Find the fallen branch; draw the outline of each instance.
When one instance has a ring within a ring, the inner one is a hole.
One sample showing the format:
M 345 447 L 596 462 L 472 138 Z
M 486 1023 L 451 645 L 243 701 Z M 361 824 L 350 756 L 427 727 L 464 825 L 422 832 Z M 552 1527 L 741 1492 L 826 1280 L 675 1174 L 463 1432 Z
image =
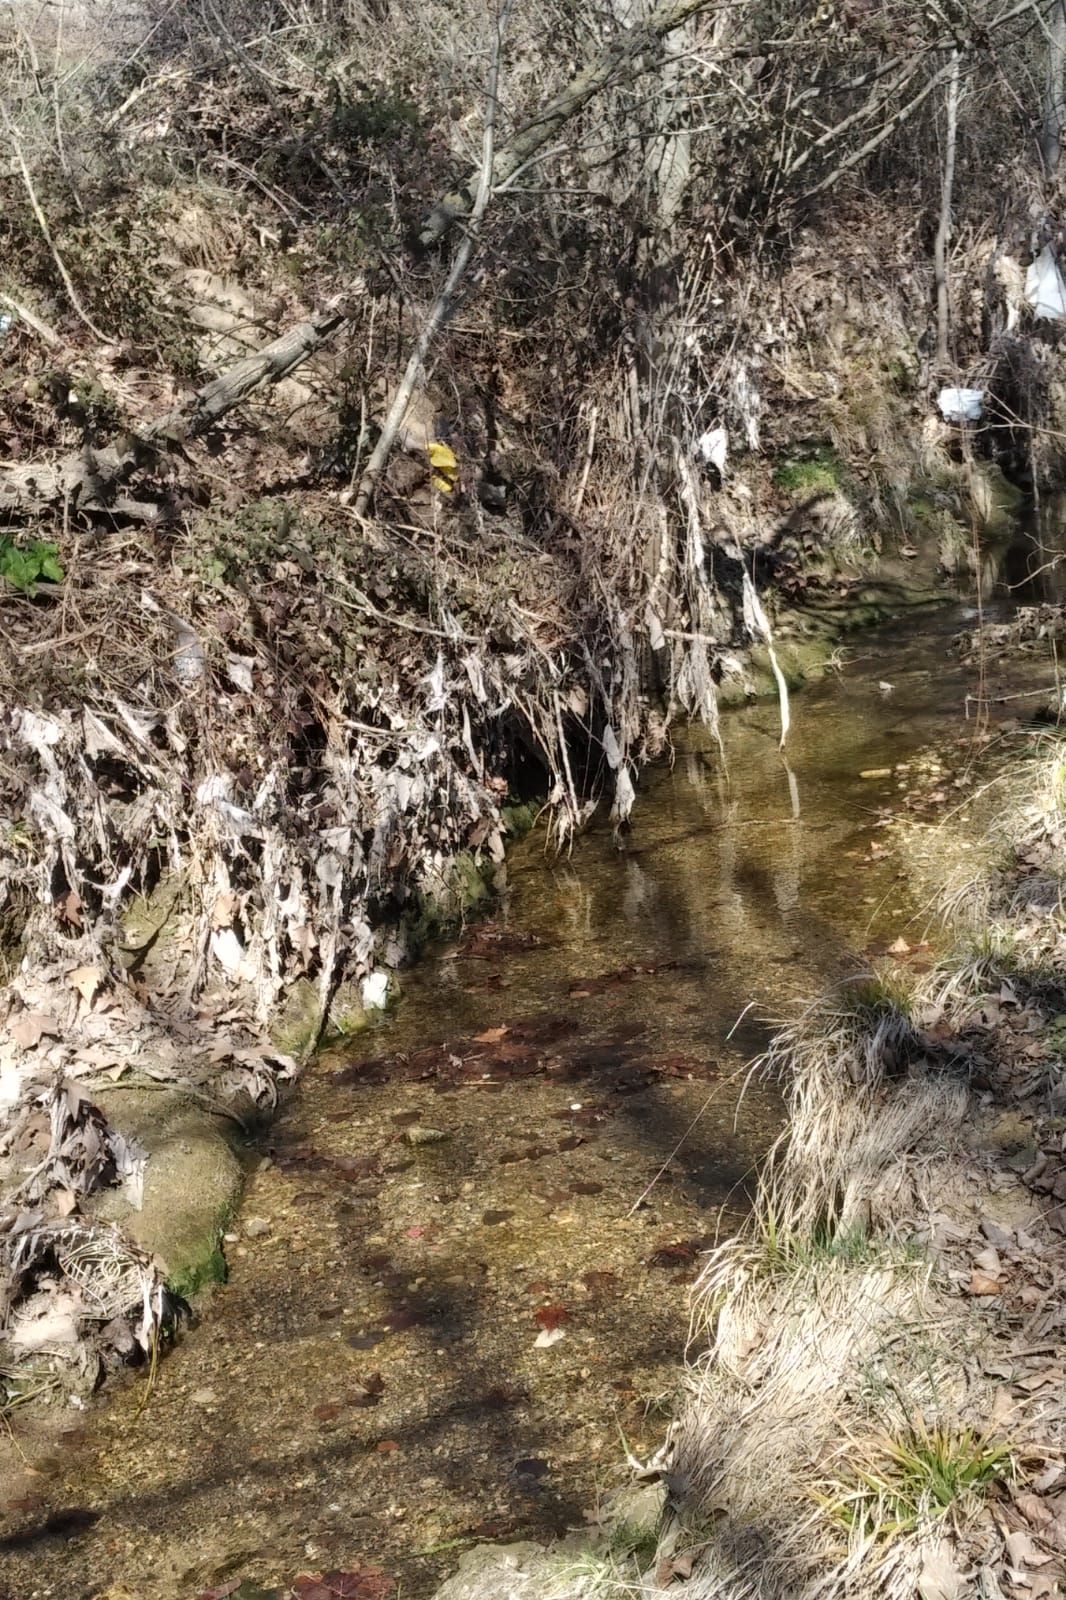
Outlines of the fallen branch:
M 63 501 L 82 509 L 111 510 L 126 515 L 145 517 L 153 508 L 133 500 L 116 500 L 115 491 L 138 466 L 144 465 L 158 447 L 186 441 L 209 428 L 257 388 L 284 379 L 321 347 L 346 321 L 345 313 L 336 308 L 299 323 L 261 350 L 243 358 L 225 373 L 205 384 L 187 400 L 156 419 L 118 448 L 86 446 L 56 463 L 37 463 L 0 472 L 0 511 L 36 512 Z
M 62 344 L 59 334 L 26 306 L 5 293 L 0 293 L 0 305 L 6 306 L 13 315 L 35 333 L 46 343 L 54 348 Z

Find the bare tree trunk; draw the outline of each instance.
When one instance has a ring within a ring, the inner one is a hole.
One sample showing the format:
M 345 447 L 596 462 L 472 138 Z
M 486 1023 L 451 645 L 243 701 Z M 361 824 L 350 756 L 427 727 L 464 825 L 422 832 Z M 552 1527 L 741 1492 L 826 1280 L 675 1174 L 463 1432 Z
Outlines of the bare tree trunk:
M 937 358 L 942 369 L 949 365 L 949 340 L 951 317 L 949 272 L 949 255 L 952 226 L 952 206 L 956 153 L 960 75 L 958 51 L 953 51 L 946 103 L 947 119 L 940 213 L 934 248 L 934 264 L 937 304 Z
M 361 480 L 355 502 L 356 515 L 364 516 L 369 509 L 377 483 L 384 469 L 435 337 L 448 320 L 454 308 L 456 291 L 473 255 L 479 228 L 491 196 L 494 165 L 494 141 L 503 41 L 512 0 L 504 0 L 498 14 L 486 89 L 486 107 L 483 128 L 482 159 L 473 206 L 468 219 L 466 234 L 456 253 L 444 285 L 436 299 L 407 363 L 404 375 Z
M 1066 123 L 1066 0 L 1051 0 L 1046 22 L 1048 39 L 1046 88 L 1044 100 L 1041 150 L 1046 177 L 1052 178 L 1057 171 L 1061 155 L 1061 144 L 1063 128 Z
M 499 190 L 535 157 L 578 111 L 610 84 L 637 74 L 639 57 L 657 47 L 664 37 L 710 6 L 713 0 L 662 0 L 643 23 L 624 30 L 595 56 L 590 64 L 495 153 L 492 167 L 490 189 Z M 469 215 L 475 201 L 481 172 L 474 173 L 463 188 L 443 198 L 424 219 L 418 238 L 427 247 L 441 239 L 460 218 Z

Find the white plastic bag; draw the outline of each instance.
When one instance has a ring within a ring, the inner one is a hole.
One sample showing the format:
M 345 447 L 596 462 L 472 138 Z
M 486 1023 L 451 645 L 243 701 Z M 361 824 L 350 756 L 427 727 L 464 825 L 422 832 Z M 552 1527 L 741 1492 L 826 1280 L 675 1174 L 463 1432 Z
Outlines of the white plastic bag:
M 706 464 L 712 465 L 724 476 L 728 453 L 728 433 L 724 427 L 718 426 L 706 432 L 695 442 L 695 454 Z
M 1046 245 L 1029 267 L 1026 275 L 1025 295 L 1037 319 L 1060 320 L 1066 318 L 1066 286 L 1055 255 L 1050 245 Z
M 938 396 L 938 408 L 944 420 L 952 423 L 975 422 L 982 418 L 984 407 L 984 391 L 978 389 L 942 388 Z

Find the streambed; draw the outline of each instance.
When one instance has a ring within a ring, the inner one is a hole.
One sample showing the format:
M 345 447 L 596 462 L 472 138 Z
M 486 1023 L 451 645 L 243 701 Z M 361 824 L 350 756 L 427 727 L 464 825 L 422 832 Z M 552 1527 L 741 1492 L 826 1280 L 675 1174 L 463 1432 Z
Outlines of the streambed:
M 777 707 L 763 703 L 729 715 L 724 726 L 726 763 L 708 740 L 686 732 L 673 762 L 644 775 L 634 831 L 619 843 L 605 823 L 555 861 L 535 833 L 513 854 L 500 908 L 406 977 L 402 1004 L 372 1031 L 322 1056 L 260 1146 L 248 1151 L 249 1185 L 226 1249 L 231 1274 L 161 1368 L 146 1405 L 142 1378 L 108 1394 L 89 1411 L 23 1424 L 5 1447 L 0 1505 L 0 1591 L 15 1600 L 46 1596 L 187 1597 L 237 1576 L 270 1588 L 303 1573 L 373 1564 L 396 1579 L 404 1596 L 426 1595 L 468 1542 L 550 1536 L 580 1524 L 622 1477 L 623 1438 L 638 1456 L 659 1444 L 675 1399 L 698 1253 L 741 1217 L 755 1166 L 781 1126 L 774 1089 L 755 1080 L 738 1093 L 770 1018 L 904 938 L 919 963 L 930 931 L 885 822 L 912 794 L 916 753 L 941 751 L 937 783 L 958 793 L 963 830 L 973 727 L 963 714 L 973 677 L 947 650 L 961 615 L 954 610 L 914 634 L 869 633 L 846 649 L 847 665 L 797 698 L 786 766 L 777 749 Z

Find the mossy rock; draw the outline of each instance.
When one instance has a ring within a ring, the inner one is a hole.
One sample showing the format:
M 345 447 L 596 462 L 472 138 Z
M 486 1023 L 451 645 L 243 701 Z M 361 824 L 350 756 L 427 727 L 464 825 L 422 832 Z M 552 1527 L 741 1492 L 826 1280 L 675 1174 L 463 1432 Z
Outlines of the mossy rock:
M 92 1215 L 118 1222 L 127 1233 L 162 1262 L 169 1285 L 186 1298 L 209 1284 L 223 1280 L 227 1272 L 221 1246 L 222 1235 L 236 1209 L 243 1185 L 243 1166 L 221 1127 L 219 1119 L 176 1091 L 115 1090 L 96 1097 L 110 1122 L 128 1136 L 136 1138 L 149 1152 L 141 1210 L 132 1210 L 120 1191 L 101 1191 L 91 1202 Z
M 126 972 L 138 977 L 150 992 L 164 991 L 172 984 L 176 972 L 183 972 L 188 965 L 193 942 L 189 936 L 194 914 L 188 877 L 184 872 L 166 872 L 149 895 L 139 895 L 132 899 L 124 910 L 122 922 L 122 939 L 118 953 Z
M 441 936 L 496 892 L 498 867 L 494 861 L 479 859 L 473 852 L 463 851 L 443 867 L 436 882 L 427 883 L 418 891 L 413 909 L 403 921 L 409 950 L 414 955 L 433 939 Z
M 302 1057 L 313 1043 L 318 1025 L 321 1000 L 318 984 L 307 979 L 300 979 L 289 987 L 270 1024 L 270 1038 L 275 1047 L 284 1053 L 298 1058 Z
M 1012 533 L 1025 500 L 1024 492 L 1007 480 L 998 464 L 982 461 L 972 463 L 966 482 L 969 500 L 982 532 L 1005 537 Z

